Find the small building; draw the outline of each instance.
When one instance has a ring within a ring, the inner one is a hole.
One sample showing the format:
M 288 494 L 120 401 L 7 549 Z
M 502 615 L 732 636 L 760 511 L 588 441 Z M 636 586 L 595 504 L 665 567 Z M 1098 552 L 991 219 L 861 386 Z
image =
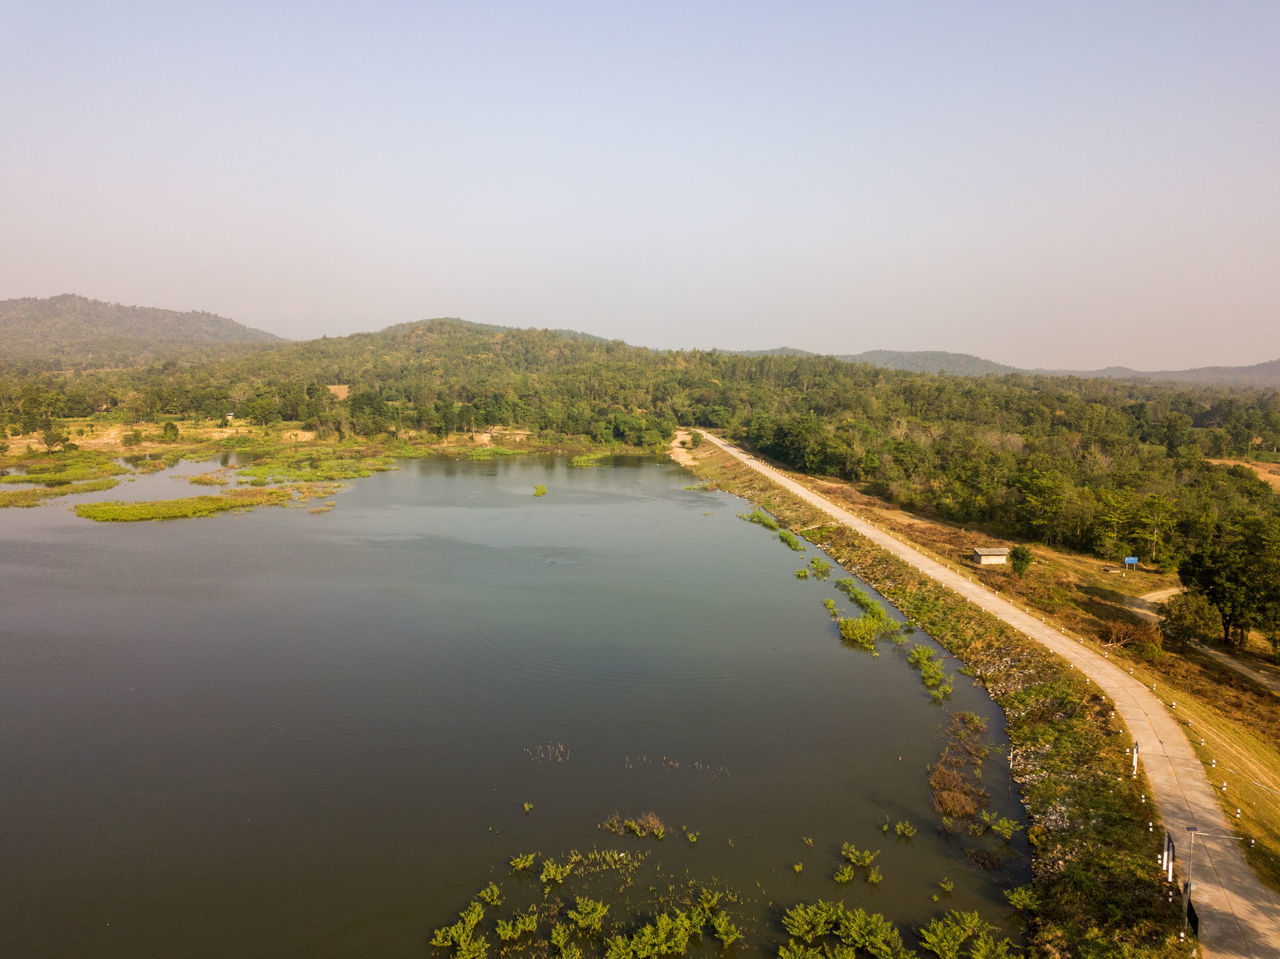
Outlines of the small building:
M 1010 550 L 1006 548 L 999 548 L 974 548 L 972 558 L 973 563 L 982 566 L 1007 564 Z

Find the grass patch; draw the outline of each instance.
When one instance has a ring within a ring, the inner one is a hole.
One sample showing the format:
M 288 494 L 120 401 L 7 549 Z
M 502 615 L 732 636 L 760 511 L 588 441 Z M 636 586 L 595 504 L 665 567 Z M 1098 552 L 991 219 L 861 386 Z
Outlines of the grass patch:
M 210 495 L 168 500 L 133 502 L 112 501 L 77 505 L 74 510 L 78 516 L 99 522 L 132 522 L 206 517 L 231 510 L 252 508 L 264 505 L 282 505 L 293 500 L 293 491 L 285 488 L 265 489 L 235 490 L 219 495 Z
M 0 508 L 12 506 L 17 507 L 33 507 L 39 505 L 46 499 L 83 493 L 104 491 L 115 487 L 119 481 L 113 478 L 104 478 L 46 488 L 0 491 Z

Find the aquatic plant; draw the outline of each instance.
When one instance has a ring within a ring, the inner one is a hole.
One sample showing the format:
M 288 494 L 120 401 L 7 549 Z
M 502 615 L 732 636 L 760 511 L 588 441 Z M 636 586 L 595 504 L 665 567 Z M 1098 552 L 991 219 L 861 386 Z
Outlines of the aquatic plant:
M 806 547 L 802 545 L 794 533 L 786 529 L 778 529 L 778 539 L 792 550 L 798 552 L 805 551 Z
M 917 829 L 908 821 L 903 820 L 896 823 L 895 828 L 896 835 L 900 838 L 910 839 L 916 835 Z
M 959 959 L 963 956 L 978 957 L 985 959 L 1002 959 L 1012 955 L 1013 943 L 1006 938 L 997 939 L 991 934 L 996 931 L 995 927 L 984 921 L 976 911 L 964 912 L 953 910 L 941 918 L 935 918 L 924 928 L 919 931 L 920 940 L 925 950 L 932 952 L 941 959 Z
M 1011 906 L 1020 912 L 1024 911 L 1031 912 L 1036 910 L 1040 906 L 1040 901 L 1032 886 L 1026 885 L 1004 891 L 1004 895 Z
M 743 933 L 732 921 L 731 917 L 724 911 L 719 910 L 710 914 L 710 920 L 715 936 L 726 949 L 743 938 Z
M 609 912 L 609 907 L 603 902 L 589 897 L 577 896 L 576 901 L 576 908 L 568 910 L 567 915 L 584 932 L 600 932 L 605 915 Z
M 802 580 L 807 580 L 809 577 L 809 570 L 806 568 L 802 568 L 795 571 L 795 578 Z
M 860 850 L 850 842 L 842 843 L 841 853 L 853 867 L 864 868 L 869 867 L 880 853 L 880 850 Z
M 739 518 L 750 523 L 760 525 L 772 531 L 777 531 L 780 527 L 778 522 L 771 516 L 757 508 L 752 510 L 750 514 L 738 514 Z
M 547 487 L 544 485 L 538 484 L 540 485 L 535 485 L 533 495 L 535 497 L 541 497 L 547 495 Z
M 234 490 L 222 494 L 145 502 L 110 501 L 77 505 L 74 510 L 78 516 L 100 522 L 126 522 L 206 517 L 230 510 L 247 509 L 262 505 L 281 505 L 292 500 L 292 490 L 283 488 L 258 490 Z
M 1023 827 L 1014 820 L 999 815 L 988 810 L 982 810 L 979 815 L 979 822 L 986 828 L 1000 836 L 1007 842 L 1011 840 L 1014 834 Z
M 516 914 L 513 920 L 498 919 L 496 923 L 496 930 L 500 939 L 508 942 L 513 941 L 522 935 L 536 933 L 537 927 L 537 906 L 531 906 L 527 911 Z
M 870 613 L 874 610 L 878 610 L 883 614 L 883 610 L 877 602 L 860 588 L 856 580 L 851 577 L 846 577 L 838 580 L 833 584 L 835 588 L 846 594 L 863 613 Z
M 495 883 L 489 882 L 477 895 L 477 899 L 489 905 L 496 907 L 500 906 L 503 900 L 500 889 Z
M 624 836 L 629 832 L 641 838 L 651 835 L 660 840 L 665 837 L 666 828 L 656 813 L 649 811 L 637 817 L 624 819 L 616 812 L 613 813 L 596 827 Z
M 832 568 L 831 564 L 820 557 L 813 557 L 810 561 L 809 565 L 816 577 L 820 580 L 825 581 L 829 576 Z
M 437 948 L 454 948 L 456 959 L 484 959 L 488 950 L 488 943 L 483 936 L 475 937 L 476 928 L 483 915 L 483 908 L 478 901 L 473 900 L 461 913 L 457 922 L 450 926 L 436 929 L 430 943 Z
M 563 865 L 549 858 L 544 861 L 540 877 L 540 881 L 545 884 L 556 883 L 562 883 L 570 875 L 577 861 L 571 856 Z
M 508 861 L 513 872 L 524 871 L 529 869 L 532 865 L 536 857 L 537 853 L 530 853 L 526 854 L 518 854 Z
M 907 656 L 908 663 L 914 668 L 920 671 L 922 682 L 929 690 L 941 686 L 945 678 L 941 663 L 941 658 L 932 650 L 925 646 L 916 644 Z
M 869 651 L 878 656 L 875 646 L 876 640 L 880 634 L 879 624 L 873 619 L 869 617 L 863 617 L 858 619 L 842 618 L 837 619 L 837 625 L 841 639 L 848 645 L 852 645 Z
M 820 900 L 813 903 L 799 903 L 787 910 L 783 917 L 782 924 L 788 935 L 801 940 L 807 945 L 833 932 L 846 911 L 843 903 Z
M 834 600 L 828 598 L 823 601 L 823 605 L 833 620 L 838 619 L 838 612 Z
M 530 813 L 534 807 L 534 803 L 530 801 L 526 801 L 522 803 L 523 807 L 524 814 Z

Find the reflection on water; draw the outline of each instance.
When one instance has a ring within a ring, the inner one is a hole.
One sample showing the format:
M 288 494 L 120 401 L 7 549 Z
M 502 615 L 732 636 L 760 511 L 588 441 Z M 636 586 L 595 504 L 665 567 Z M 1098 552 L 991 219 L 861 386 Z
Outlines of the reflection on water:
M 940 835 L 926 783 L 926 765 L 938 759 L 945 717 L 891 643 L 877 657 L 843 648 L 821 601 L 851 606 L 830 584 L 793 576 L 808 560 L 735 516 L 745 505 L 722 494 L 687 490 L 689 475 L 664 462 L 638 458 L 584 471 L 550 459 L 425 461 L 358 482 L 325 515 L 283 509 L 172 523 L 93 525 L 56 506 L 0 513 L 0 605 L 0 953 L 26 956 L 429 955 L 428 937 L 516 854 L 637 843 L 596 829 L 606 817 L 652 811 L 699 834 L 698 842 L 645 840 L 665 874 L 720 878 L 757 898 L 762 928 L 777 918 L 770 904 L 837 895 L 912 927 L 947 908 L 980 908 L 994 921 L 1004 914 L 1000 886 L 1026 881 L 1025 854 L 993 874 L 967 865 L 964 839 Z M 831 880 L 843 842 L 881 850 L 882 884 L 838 887 Z M 951 704 L 1002 723 L 986 695 L 959 676 Z M 1016 817 L 1018 806 L 996 760 L 987 775 L 995 810 Z M 882 830 L 886 819 L 919 827 L 908 842 Z M 138 498 L 170 476 L 156 474 L 129 485 Z M 935 903 L 942 878 L 955 889 Z

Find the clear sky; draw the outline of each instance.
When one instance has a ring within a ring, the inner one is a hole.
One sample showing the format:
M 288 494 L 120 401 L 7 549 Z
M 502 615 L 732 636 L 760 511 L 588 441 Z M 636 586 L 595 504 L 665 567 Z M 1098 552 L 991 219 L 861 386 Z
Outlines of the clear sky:
M 646 346 L 755 349 L 787 345 L 831 354 L 882 348 L 962 350 L 1019 366 L 1089 369 L 1116 363 L 1149 370 L 1280 358 L 1280 4 L 1275 0 L 922 2 L 403 2 L 4 2 L 0 8 L 0 299 L 71 292 L 127 304 L 211 311 L 290 338 L 338 335 L 441 315 L 518 327 L 573 328 Z

